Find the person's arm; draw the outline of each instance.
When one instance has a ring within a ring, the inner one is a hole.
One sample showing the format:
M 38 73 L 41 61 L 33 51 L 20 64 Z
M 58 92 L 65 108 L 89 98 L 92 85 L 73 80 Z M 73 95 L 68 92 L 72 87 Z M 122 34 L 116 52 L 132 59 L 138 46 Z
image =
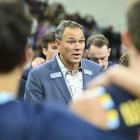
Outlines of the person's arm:
M 103 87 L 99 87 L 95 89 L 86 90 L 84 93 L 85 95 L 79 98 L 73 102 L 71 102 L 70 107 L 71 110 L 85 120 L 97 127 L 104 130 L 121 128 L 126 127 L 135 126 L 140 124 L 139 113 L 139 111 L 138 111 L 140 107 L 139 105 L 140 99 L 138 98 L 134 100 L 130 98 L 128 99 L 126 95 L 128 93 L 122 93 L 122 90 L 117 90 L 119 89 L 115 88 L 112 91 L 112 87 L 105 88 Z M 114 101 L 114 97 L 118 99 L 116 100 L 118 101 Z M 126 98 L 126 101 L 121 102 Z M 120 99 L 117 97 L 121 96 L 121 98 Z M 116 96 L 111 96 L 111 95 L 115 95 Z M 111 92 L 113 93 L 109 93 L 109 91 Z
M 93 96 L 93 91 L 94 91 L 92 88 L 91 90 L 87 90 L 84 92 L 85 96 L 82 96 L 73 102 L 72 102 L 69 104 L 71 111 L 78 115 L 79 116 L 83 119 L 97 127 L 105 130 L 109 128 L 107 127 L 106 122 L 107 119 L 106 114 L 106 109 L 104 109 L 100 101 L 99 97 L 97 97 Z
M 43 94 L 40 81 L 39 78 L 39 76 L 38 78 L 36 72 L 33 68 L 33 70 L 31 70 L 26 84 L 25 90 L 25 94 L 24 99 L 25 101 L 30 103 L 31 104 L 37 103 L 42 101 L 44 98 L 43 99 Z
M 73 102 L 71 102 L 70 107 L 71 110 L 82 118 L 84 119 L 95 126 L 104 130 L 115 129 L 117 129 L 120 125 L 120 118 L 118 110 L 116 110 L 115 105 L 115 103 L 111 96 L 111 95 L 106 92 L 106 88 L 102 87 L 99 87 L 97 88 L 84 91 L 84 96 L 83 96 L 79 98 Z M 119 93 L 117 92 L 116 92 L 117 94 Z
M 139 86 L 140 81 L 139 74 L 137 72 L 133 71 L 129 68 L 129 70 L 127 67 L 116 65 L 118 66 L 113 66 L 107 71 L 98 77 L 94 80 L 90 82 L 88 87 L 92 89 L 93 88 L 101 85 L 106 86 L 113 84 L 114 84 L 123 88 L 126 90 L 127 90 L 135 96 L 138 97 L 140 97 L 140 84 Z

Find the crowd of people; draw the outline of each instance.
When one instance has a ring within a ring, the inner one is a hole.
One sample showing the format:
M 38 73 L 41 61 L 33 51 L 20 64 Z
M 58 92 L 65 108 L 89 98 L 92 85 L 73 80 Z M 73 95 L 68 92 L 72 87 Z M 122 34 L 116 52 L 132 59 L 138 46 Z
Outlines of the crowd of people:
M 31 62 L 28 61 L 30 48 L 29 39 L 31 39 L 31 33 L 33 29 L 33 21 L 29 12 L 37 13 L 31 7 L 29 8 L 25 6 L 38 6 L 36 5 L 29 5 L 29 1 L 10 0 L 1 0 L 0 5 L 0 63 L 0 140 L 38 140 L 42 139 L 47 140 L 102 140 L 140 140 L 140 95 L 139 90 L 140 48 L 140 44 L 139 40 L 140 30 L 139 28 L 140 24 L 140 1 L 138 0 L 131 5 L 128 9 L 126 17 L 127 26 L 127 30 L 122 36 L 124 45 L 128 48 L 127 52 L 121 56 L 119 65 L 109 61 L 109 58 L 111 50 L 109 41 L 103 34 L 91 35 L 87 40 L 87 47 L 85 50 L 86 42 L 86 38 L 83 26 L 76 21 L 67 19 L 60 22 L 55 31 L 47 32 L 43 35 L 40 41 L 42 53 L 45 57 L 37 58 Z M 49 10 L 49 8 L 45 6 L 45 10 Z M 83 57 L 84 51 L 86 55 L 84 59 Z
M 33 43 L 32 45 L 36 56 L 40 56 L 41 48 L 41 38 L 44 36 L 45 32 L 51 31 L 55 31 L 56 28 L 62 20 L 72 20 L 77 22 L 83 26 L 85 37 L 86 39 L 90 36 L 97 33 L 101 33 L 102 34 L 109 40 L 110 44 L 110 48 L 112 48 L 112 51 L 109 58 L 110 60 L 117 61 L 119 58 L 121 54 L 121 37 L 119 32 L 115 32 L 113 29 L 113 26 L 104 27 L 100 27 L 97 22 L 96 19 L 97 18 L 93 18 L 94 12 L 93 15 L 87 15 L 84 17 L 80 15 L 81 14 L 77 12 L 77 13 L 70 14 L 68 13 L 62 3 L 54 3 L 50 4 L 49 1 L 45 0 L 46 1 L 36 0 L 26 0 L 26 5 L 28 5 L 30 13 L 31 13 L 33 20 L 34 24 L 34 28 L 32 32 L 33 41 L 31 42 Z

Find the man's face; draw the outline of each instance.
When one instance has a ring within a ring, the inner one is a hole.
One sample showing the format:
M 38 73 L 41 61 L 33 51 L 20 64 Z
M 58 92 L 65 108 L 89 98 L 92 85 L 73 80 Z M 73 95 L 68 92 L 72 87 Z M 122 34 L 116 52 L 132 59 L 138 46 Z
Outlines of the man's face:
M 85 45 L 85 38 L 83 32 L 80 28 L 71 28 L 67 27 L 64 31 L 62 37 L 62 39 L 57 41 L 59 42 L 58 48 L 59 47 L 61 61 L 65 64 L 63 65 L 71 66 L 79 64 L 79 63 L 81 60 L 83 53 Z
M 55 43 L 56 42 L 50 42 L 49 41 L 48 46 L 47 48 L 43 48 L 43 54 L 46 56 L 46 60 L 48 60 L 54 57 L 57 53 L 58 49 Z
M 110 49 L 111 51 L 110 47 L 108 50 L 108 47 L 105 45 L 99 48 L 93 45 L 91 45 L 88 51 L 88 56 L 90 59 L 91 60 L 97 63 L 104 69 L 106 69 L 108 65 L 108 58 L 110 55 Z

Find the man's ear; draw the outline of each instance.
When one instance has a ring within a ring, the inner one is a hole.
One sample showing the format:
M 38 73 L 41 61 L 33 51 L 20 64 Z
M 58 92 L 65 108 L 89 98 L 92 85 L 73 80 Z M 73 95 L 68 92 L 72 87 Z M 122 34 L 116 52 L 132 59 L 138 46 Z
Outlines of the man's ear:
M 45 55 L 47 55 L 47 50 L 48 49 L 44 48 L 42 50 L 43 55 L 47 56 Z
M 111 52 L 111 48 L 108 48 L 108 56 L 110 56 Z
M 129 49 L 130 48 L 133 46 L 129 32 L 124 32 L 122 35 L 122 39 L 121 37 L 122 41 L 122 42 L 125 46 L 126 47 Z

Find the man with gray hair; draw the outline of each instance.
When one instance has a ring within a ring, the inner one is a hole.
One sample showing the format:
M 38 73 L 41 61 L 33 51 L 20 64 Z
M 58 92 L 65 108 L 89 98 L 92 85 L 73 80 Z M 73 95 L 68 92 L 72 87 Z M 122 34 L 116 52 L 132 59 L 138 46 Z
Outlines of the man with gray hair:
M 11 0 L 8 4 L 8 1 L 4 1 L 0 0 L 0 44 L 0 140 L 86 140 L 93 140 L 94 136 L 94 128 L 90 125 L 73 114 L 66 110 L 62 108 L 51 104 L 37 105 L 33 107 L 23 102 L 16 102 L 17 92 L 18 87 L 19 83 L 19 77 L 22 73 L 22 71 L 26 62 L 26 57 L 27 47 L 26 49 L 27 38 L 30 32 L 31 26 L 31 21 L 22 10 L 23 6 L 20 6 L 20 0 L 16 1 Z
M 85 40 L 83 28 L 81 25 L 76 22 L 68 20 L 67 21 L 63 20 L 57 28 L 56 31 L 56 44 L 58 48 L 58 52 L 59 52 L 55 58 L 34 69 L 30 72 L 29 78 L 28 78 L 25 90 L 25 101 L 29 102 L 29 103 L 33 104 L 37 102 L 47 101 L 51 101 L 64 104 L 66 105 L 68 104 L 70 100 L 74 100 L 81 96 L 81 91 L 84 89 L 87 82 L 92 79 L 96 76 L 101 72 L 101 67 L 95 63 L 91 61 L 83 59 L 82 58 L 83 53 L 85 45 Z

